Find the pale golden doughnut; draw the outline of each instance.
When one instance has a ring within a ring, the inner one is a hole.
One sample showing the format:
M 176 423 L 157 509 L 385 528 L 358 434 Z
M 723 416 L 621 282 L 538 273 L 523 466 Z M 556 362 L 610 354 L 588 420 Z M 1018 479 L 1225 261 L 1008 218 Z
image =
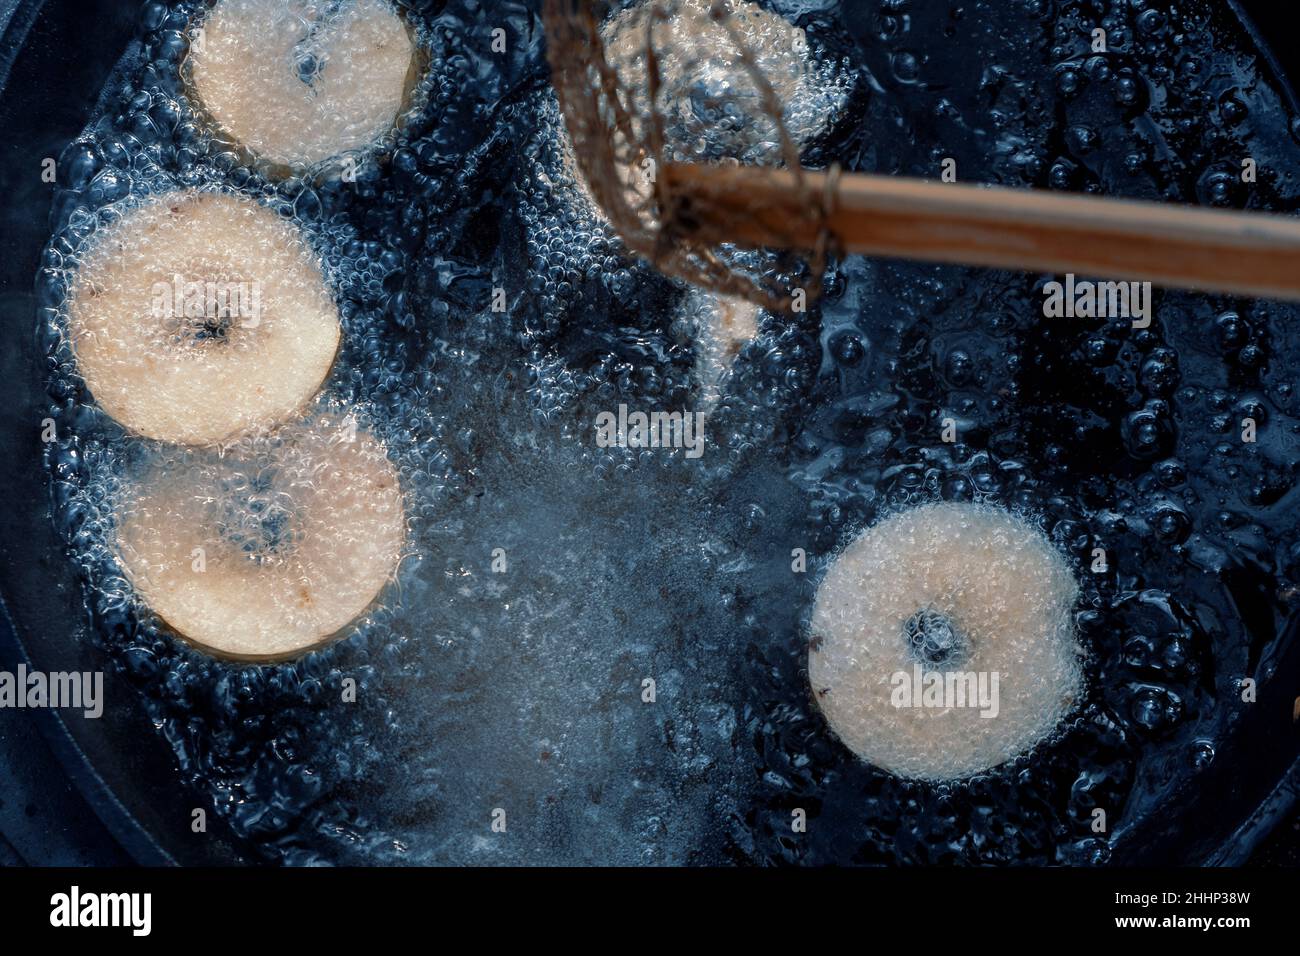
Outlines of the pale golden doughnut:
M 186 190 L 164 194 L 132 208 L 93 236 L 68 290 L 68 332 L 80 372 L 97 403 L 126 428 L 154 439 L 190 444 L 211 443 L 289 418 L 313 396 L 330 370 L 341 338 L 338 311 L 314 252 L 296 227 L 252 200 L 219 193 Z
M 396 471 L 379 442 L 338 415 L 324 415 L 286 426 L 273 435 L 248 439 L 220 453 L 200 452 L 183 466 L 161 470 L 145 479 L 118 511 L 117 544 L 123 567 L 142 600 L 166 623 L 188 641 L 218 656 L 250 660 L 277 660 L 296 655 L 336 637 L 373 602 L 393 576 L 406 542 L 403 498 Z
M 220 0 L 193 28 L 189 66 L 192 91 L 212 121 L 265 162 L 292 167 L 311 167 L 344 153 L 368 150 L 394 128 L 406 100 L 416 62 L 415 46 L 404 22 L 387 0 L 344 0 L 338 4 L 292 0 Z
M 653 17 L 654 44 L 661 87 L 659 104 L 672 150 L 704 158 L 712 151 L 745 162 L 771 162 L 779 157 L 779 136 L 775 122 L 763 112 L 759 87 L 743 62 L 731 31 L 738 35 L 782 107 L 781 121 L 797 146 L 807 144 L 831 123 L 847 99 L 849 85 L 832 64 L 810 57 L 805 31 L 782 16 L 747 0 L 721 0 L 727 25 L 711 16 L 718 0 L 677 0 L 667 4 L 654 0 L 643 0 L 619 12 L 600 27 L 607 61 L 626 88 L 633 116 L 641 118 L 649 114 L 646 38 Z M 696 92 L 716 93 L 725 90 L 733 107 L 742 108 L 748 122 L 742 131 L 729 131 L 717 123 L 695 115 L 690 101 Z
M 987 505 L 932 503 L 897 513 L 865 531 L 836 557 L 820 585 L 812 617 L 809 674 L 812 693 L 835 734 L 859 757 L 898 776 L 934 781 L 966 777 L 994 767 L 1025 752 L 1050 734 L 1081 698 L 1083 677 L 1072 617 L 1079 587 L 1065 560 L 1040 532 L 1006 511 Z M 917 614 L 930 614 L 956 638 L 949 660 L 921 662 L 922 673 L 999 673 L 996 716 L 984 717 L 976 706 L 929 707 L 898 705 L 896 674 L 913 674 L 923 656 L 914 651 L 906 629 Z
M 777 125 L 758 108 L 757 89 L 727 28 L 710 16 L 715 0 L 640 0 L 607 19 L 600 28 L 607 62 L 620 81 L 638 140 L 647 138 L 643 126 L 649 113 L 647 58 L 645 54 L 649 18 L 653 17 L 660 86 L 658 106 L 665 123 L 666 153 L 680 159 L 715 162 L 723 157 L 751 164 L 773 164 L 780 158 Z M 781 16 L 746 0 L 726 0 L 727 20 L 743 40 L 782 106 L 782 123 L 798 148 L 820 136 L 842 112 L 852 85 L 838 65 L 810 56 L 805 31 Z M 653 219 L 655 169 L 645 158 L 635 161 L 623 156 L 618 169 L 626 206 Z M 731 105 L 742 109 L 749 120 L 740 131 L 694 116 L 691 95 L 700 89 L 731 91 Z M 556 123 L 562 162 L 581 196 L 602 219 L 606 218 L 577 159 L 567 125 Z
M 753 303 L 735 296 L 693 289 L 688 294 L 683 306 L 685 312 L 692 318 L 695 329 L 695 375 L 698 399 L 704 407 L 714 407 L 722 396 L 725 382 L 739 353 L 758 333 L 759 307 Z

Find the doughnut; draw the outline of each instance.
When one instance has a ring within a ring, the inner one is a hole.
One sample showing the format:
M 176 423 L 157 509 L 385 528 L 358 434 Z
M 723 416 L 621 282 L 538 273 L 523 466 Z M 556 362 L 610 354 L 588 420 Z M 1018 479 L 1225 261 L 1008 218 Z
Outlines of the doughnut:
M 694 318 L 695 359 L 695 379 L 699 389 L 698 394 L 705 405 L 714 405 L 720 399 L 723 383 L 736 357 L 744 346 L 757 335 L 759 306 L 738 297 L 692 289 L 685 303 L 686 312 Z
M 396 471 L 380 442 L 339 415 L 321 415 L 236 444 L 221 454 L 206 449 L 191 453 L 187 460 L 156 468 L 139 483 L 118 509 L 116 538 L 121 564 L 141 599 L 158 617 L 188 642 L 218 657 L 261 661 L 285 659 L 326 643 L 372 604 L 396 570 L 406 539 L 403 499 Z
M 632 97 L 633 115 L 644 116 L 647 110 L 646 19 L 661 8 L 671 15 L 655 18 L 654 35 L 661 86 L 659 106 L 665 121 L 665 134 L 673 151 L 696 160 L 732 159 L 751 163 L 778 160 L 780 148 L 776 125 L 763 109 L 760 92 L 739 57 L 729 29 L 710 16 L 715 0 L 677 0 L 669 4 L 645 0 L 618 13 L 602 26 L 607 59 Z M 804 145 L 826 128 L 847 97 L 847 87 L 830 65 L 810 58 L 805 30 L 747 0 L 724 0 L 728 23 L 749 49 L 760 72 L 766 77 L 782 107 L 782 120 L 795 144 Z
M 984 504 L 930 503 L 899 512 L 867 529 L 836 556 L 819 586 L 811 619 L 808 664 L 811 693 L 833 732 L 858 757 L 896 776 L 929 781 L 956 780 L 990 769 L 1027 752 L 1051 733 L 1082 697 L 1083 671 L 1072 618 L 1079 587 L 1066 561 L 1041 533 L 1005 510 Z M 987 696 L 976 702 L 981 674 Z
M 341 336 L 337 307 L 323 277 L 319 261 L 296 227 L 252 200 L 219 193 L 187 190 L 163 194 L 132 208 L 94 233 L 68 288 L 67 330 L 80 374 L 101 408 L 127 429 L 153 439 L 185 444 L 211 443 L 287 419 L 313 396 L 332 367 Z
M 654 36 L 660 76 L 659 108 L 664 120 L 665 152 L 677 161 L 734 161 L 771 164 L 782 159 L 776 126 L 762 110 L 757 90 L 736 54 L 736 47 L 725 27 L 709 16 L 713 0 L 643 0 L 608 19 L 601 27 L 606 58 L 622 86 L 637 141 L 645 141 L 648 81 L 645 52 L 648 17 L 660 10 L 670 16 L 656 19 Z M 782 105 L 782 120 L 796 146 L 805 146 L 828 127 L 847 101 L 850 85 L 833 65 L 809 57 L 805 32 L 782 17 L 744 0 L 729 0 L 729 20 L 753 54 Z M 624 206 L 653 219 L 653 170 L 643 157 L 619 156 L 616 172 Z M 565 124 L 559 123 L 560 156 L 565 173 L 575 181 L 577 193 L 604 219 L 608 219 L 589 184 Z
M 266 163 L 296 168 L 313 167 L 347 152 L 370 150 L 396 126 L 417 68 L 416 47 L 404 22 L 387 0 L 341 0 L 313 3 L 296 0 L 220 0 L 191 31 L 195 36 L 201 27 L 201 42 L 190 44 L 189 79 L 193 95 L 212 122 Z

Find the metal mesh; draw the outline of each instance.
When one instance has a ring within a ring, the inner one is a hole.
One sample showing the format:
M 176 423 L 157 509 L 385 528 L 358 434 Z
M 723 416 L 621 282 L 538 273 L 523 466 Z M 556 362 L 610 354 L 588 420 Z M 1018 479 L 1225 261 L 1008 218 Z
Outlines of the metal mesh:
M 717 292 L 744 297 L 770 309 L 789 310 L 794 302 L 816 298 L 831 239 L 825 223 L 834 189 L 812 184 L 800 164 L 800 144 L 824 118 L 794 113 L 783 100 L 819 80 L 806 66 L 804 31 L 744 0 L 645 0 L 627 7 L 598 0 L 545 0 L 544 13 L 553 79 L 580 170 L 600 206 L 629 249 L 665 273 Z M 690 174 L 701 166 L 736 166 L 747 199 L 738 207 L 734 185 L 727 196 Z M 774 195 L 780 189 L 780 215 L 756 216 Z

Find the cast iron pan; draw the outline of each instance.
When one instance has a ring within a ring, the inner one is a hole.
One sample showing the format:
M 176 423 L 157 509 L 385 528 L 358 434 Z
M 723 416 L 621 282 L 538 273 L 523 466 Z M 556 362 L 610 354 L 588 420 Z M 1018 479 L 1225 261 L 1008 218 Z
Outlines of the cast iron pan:
M 39 433 L 43 388 L 35 341 L 33 278 L 48 229 L 52 185 L 41 183 L 41 160 L 56 156 L 83 128 L 107 79 L 134 34 L 137 3 L 100 3 L 93 12 L 85 3 L 32 1 L 0 8 L 0 125 L 5 137 L 0 162 L 0 192 L 7 197 L 0 214 L 0 320 L 4 345 L 0 350 L 0 503 L 0 590 L 4 603 L 0 640 L 0 665 L 11 671 L 20 659 L 43 671 L 96 671 L 107 669 L 106 657 L 92 646 L 81 590 L 52 525 Z M 190 812 L 205 802 L 179 788 L 171 755 L 149 724 L 134 692 L 112 671 L 105 673 L 105 710 L 100 719 L 86 719 L 77 711 L 28 711 L 80 790 L 118 840 L 137 861 L 151 865 L 239 862 L 241 857 L 210 813 L 207 835 L 191 834 Z
M 49 237 L 47 221 L 54 186 L 40 182 L 41 160 L 56 156 L 84 126 L 102 89 L 133 35 L 136 3 L 103 2 L 92 12 L 73 0 L 0 1 L 0 128 L 5 132 L 0 164 L 0 312 L 0 540 L 0 666 L 12 670 L 20 660 L 45 671 L 92 671 L 107 668 L 106 657 L 92 645 L 82 592 L 53 527 L 39 435 L 45 393 L 36 351 L 33 282 L 41 249 Z M 105 710 L 101 719 L 88 721 L 75 712 L 33 711 L 31 716 L 71 778 L 120 843 L 139 862 L 149 864 L 238 863 L 245 858 L 214 814 L 208 814 L 208 833 L 198 837 L 190 831 L 190 812 L 205 802 L 177 782 L 172 757 L 125 680 L 110 670 L 105 676 Z M 1234 759 L 1220 762 L 1167 818 L 1180 828 L 1179 838 L 1157 826 L 1149 827 L 1124 849 L 1125 862 L 1239 864 L 1293 805 L 1300 783 L 1300 765 L 1292 748 L 1259 729 L 1278 719 L 1291 702 L 1277 695 L 1261 700 L 1225 749 Z M 1271 0 L 1224 0 L 1263 57 L 1295 115 L 1296 101 L 1285 76 L 1300 67 L 1300 54 L 1286 49 L 1281 60 L 1263 39 L 1282 36 L 1288 12 Z M 1275 645 L 1276 688 L 1300 685 L 1300 621 L 1294 620 Z

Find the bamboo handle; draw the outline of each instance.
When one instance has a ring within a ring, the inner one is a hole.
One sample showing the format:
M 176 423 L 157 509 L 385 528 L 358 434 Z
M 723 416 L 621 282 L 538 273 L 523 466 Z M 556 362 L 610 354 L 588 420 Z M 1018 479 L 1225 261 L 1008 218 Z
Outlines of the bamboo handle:
M 827 224 L 846 252 L 1057 274 L 1070 272 L 1098 278 L 1148 281 L 1160 286 L 1300 301 L 1300 218 L 1264 213 L 1217 210 L 1022 189 L 941 183 L 870 174 L 845 174 L 839 178 Z M 663 169 L 676 191 L 708 197 L 695 228 L 706 241 L 752 246 L 814 248 L 819 227 L 792 171 L 748 167 L 675 164 Z M 805 182 L 819 197 L 827 187 L 827 173 L 804 171 Z

